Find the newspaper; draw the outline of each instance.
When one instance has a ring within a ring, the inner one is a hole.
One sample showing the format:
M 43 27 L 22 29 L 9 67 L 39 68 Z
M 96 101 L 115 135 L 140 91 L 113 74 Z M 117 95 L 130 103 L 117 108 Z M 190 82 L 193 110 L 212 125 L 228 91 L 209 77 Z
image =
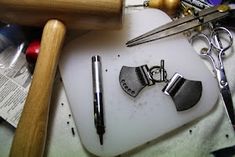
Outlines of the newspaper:
M 22 53 L 24 48 L 24 44 L 22 44 L 17 47 L 12 47 L 14 46 L 9 47 L 0 53 L 0 117 L 7 121 L 10 124 L 14 127 L 17 127 L 18 122 L 20 118 L 21 113 L 23 109 L 24 104 L 29 88 L 31 81 L 32 76 L 29 70 L 27 61 L 24 53 Z

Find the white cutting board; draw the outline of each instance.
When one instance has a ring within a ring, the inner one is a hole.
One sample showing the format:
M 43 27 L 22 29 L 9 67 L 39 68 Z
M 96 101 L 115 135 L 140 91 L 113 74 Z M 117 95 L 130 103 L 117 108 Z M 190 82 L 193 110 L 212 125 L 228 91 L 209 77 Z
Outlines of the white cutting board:
M 125 15 L 123 29 L 119 31 L 94 31 L 82 36 L 67 44 L 62 53 L 60 64 L 60 69 L 65 88 L 73 113 L 82 143 L 88 151 L 99 156 L 112 156 L 119 155 L 169 132 L 206 114 L 212 109 L 216 102 L 219 93 L 216 80 L 209 71 L 200 58 L 183 36 L 179 35 L 169 38 L 130 48 L 126 48 L 125 44 L 128 40 L 171 20 L 166 14 L 158 10 L 146 9 L 132 14 Z M 202 81 L 203 87 L 202 96 L 198 104 L 189 110 L 182 112 L 177 112 L 172 99 L 161 91 L 165 84 L 164 82 L 150 87 L 146 87 L 136 98 L 132 98 L 123 91 L 119 84 L 119 73 L 123 65 L 130 66 L 138 66 L 146 64 L 150 67 L 156 65 L 160 65 L 160 59 L 165 59 L 165 67 L 168 73 L 169 79 L 176 71 L 188 79 Z M 98 136 L 94 125 L 93 108 L 92 76 L 91 67 L 91 57 L 99 54 L 102 58 L 105 118 L 106 132 L 104 135 L 104 146 L 100 145 Z

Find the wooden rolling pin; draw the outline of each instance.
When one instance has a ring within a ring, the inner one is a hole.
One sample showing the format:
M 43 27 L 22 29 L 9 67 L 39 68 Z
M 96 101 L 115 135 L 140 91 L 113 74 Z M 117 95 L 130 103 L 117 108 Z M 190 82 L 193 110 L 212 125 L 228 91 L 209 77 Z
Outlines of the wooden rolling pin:
M 40 51 L 37 61 L 32 82 L 21 117 L 17 127 L 11 149 L 10 156 L 13 157 L 39 157 L 43 156 L 46 139 L 50 102 L 53 86 L 53 82 L 59 58 L 60 51 L 62 47 L 67 28 L 86 29 L 112 29 L 121 27 L 123 4 L 123 0 L 22 0 L 24 1 L 16 0 L 0 0 L 0 20 L 4 22 L 32 26 L 45 26 L 43 32 Z

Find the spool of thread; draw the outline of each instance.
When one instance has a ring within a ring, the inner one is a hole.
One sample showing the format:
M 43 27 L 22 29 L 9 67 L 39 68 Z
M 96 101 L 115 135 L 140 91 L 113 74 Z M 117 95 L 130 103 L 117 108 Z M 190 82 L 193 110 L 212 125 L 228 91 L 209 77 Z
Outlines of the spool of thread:
M 222 2 L 222 0 L 207 0 L 208 4 L 209 2 L 210 4 L 215 6 L 221 4 Z
M 33 74 L 37 59 L 39 54 L 40 48 L 40 40 L 34 40 L 29 43 L 27 48 L 26 49 L 25 53 L 27 62 L 28 62 L 28 68 L 31 73 L 32 74 Z
M 0 52 L 1 52 L 6 48 L 12 45 L 16 46 L 17 45 L 23 41 L 24 41 L 25 37 L 23 32 L 20 26 L 16 25 L 7 25 L 3 26 L 0 30 Z
M 40 42 L 39 40 L 35 40 L 31 42 L 30 42 L 26 50 L 26 60 L 27 60 L 29 64 L 33 64 L 34 65 L 36 63 L 40 48 Z

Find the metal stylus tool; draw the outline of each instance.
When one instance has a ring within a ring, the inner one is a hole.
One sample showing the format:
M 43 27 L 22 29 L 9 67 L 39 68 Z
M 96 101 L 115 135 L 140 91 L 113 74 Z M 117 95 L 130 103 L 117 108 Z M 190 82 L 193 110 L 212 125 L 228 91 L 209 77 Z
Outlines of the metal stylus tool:
M 93 88 L 94 114 L 94 121 L 97 133 L 99 136 L 101 146 L 102 144 L 103 146 L 103 135 L 105 132 L 104 118 L 103 103 L 103 91 L 102 74 L 101 57 L 97 55 L 92 57 L 92 74 Z

